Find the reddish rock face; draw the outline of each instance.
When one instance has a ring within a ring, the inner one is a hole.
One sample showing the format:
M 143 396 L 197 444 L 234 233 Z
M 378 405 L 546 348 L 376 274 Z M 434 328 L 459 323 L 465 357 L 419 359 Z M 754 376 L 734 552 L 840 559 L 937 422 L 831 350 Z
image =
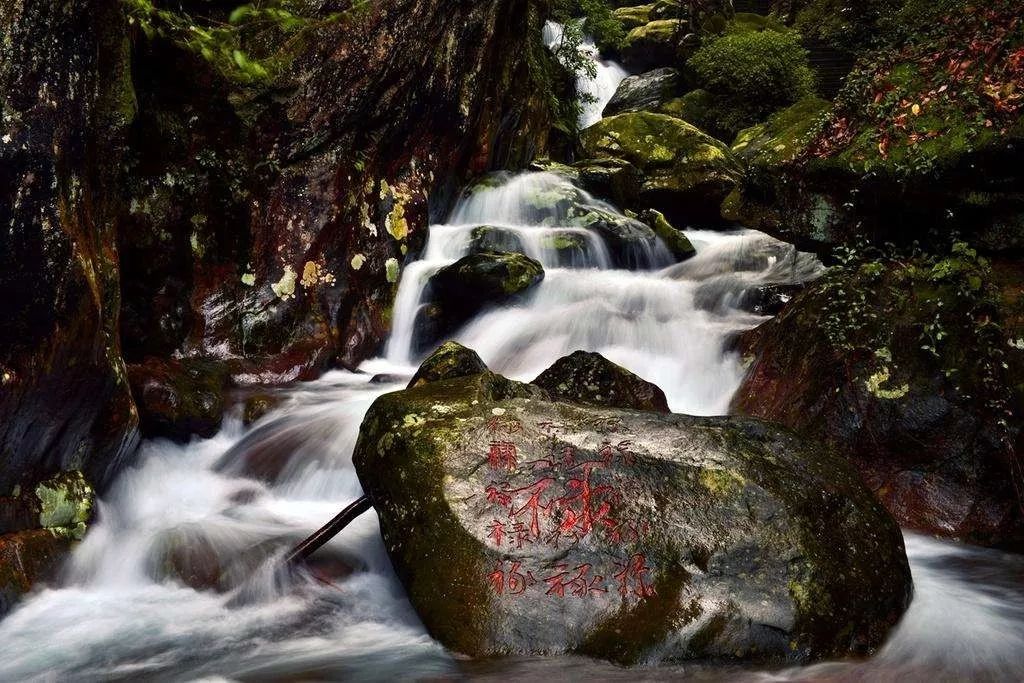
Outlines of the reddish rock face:
M 525 164 L 546 142 L 551 117 L 526 60 L 532 49 L 547 58 L 540 40 L 542 19 L 536 4 L 523 0 L 452 3 L 393 0 L 374 4 L 351 20 L 323 26 L 272 84 L 260 89 L 232 87 L 199 60 L 170 45 L 137 41 L 138 93 L 142 108 L 132 139 L 162 141 L 135 156 L 130 225 L 120 236 L 134 273 L 126 287 L 125 344 L 130 361 L 179 350 L 186 355 L 229 355 L 252 362 L 243 370 L 246 382 L 310 378 L 333 364 L 354 365 L 376 352 L 389 330 L 391 301 L 404 260 L 422 246 L 430 219 L 443 217 L 455 192 L 468 176 L 499 166 Z M 181 71 L 196 73 L 195 83 L 181 84 Z
M 28 592 L 40 582 L 53 577 L 64 555 L 71 546 L 71 541 L 54 535 L 50 530 L 38 529 L 0 536 L 0 615 L 5 614 L 19 597 Z
M 82 469 L 96 484 L 105 482 L 133 447 L 136 419 L 120 356 L 118 326 L 119 278 L 116 239 L 123 133 L 134 107 L 127 67 L 126 23 L 116 0 L 66 2 L 0 2 L 0 92 L 4 114 L 0 129 L 0 286 L 2 293 L 0 336 L 0 494 L 7 494 L 18 484 L 30 485 L 62 469 Z
M 1007 273 L 999 268 L 985 276 L 985 289 L 970 295 L 954 281 L 936 279 L 931 270 L 911 262 L 886 269 L 852 268 L 832 273 L 798 297 L 774 320 L 746 334 L 740 342 L 751 368 L 733 403 L 735 412 L 767 419 L 819 440 L 851 460 L 869 486 L 903 526 L 987 545 L 1024 549 L 1024 527 L 1019 486 L 1021 475 L 1024 354 L 1013 345 L 1024 329 L 1020 312 L 1000 303 L 1015 300 L 1006 286 L 1019 288 L 1019 268 Z M 926 349 L 929 324 L 942 331 L 938 345 Z

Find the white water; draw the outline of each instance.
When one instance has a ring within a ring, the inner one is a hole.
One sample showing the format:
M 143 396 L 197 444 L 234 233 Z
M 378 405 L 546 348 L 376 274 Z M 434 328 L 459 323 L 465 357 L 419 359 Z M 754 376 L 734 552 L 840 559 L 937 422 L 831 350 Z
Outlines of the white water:
M 621 668 L 578 657 L 516 658 L 471 663 L 453 657 L 425 633 L 390 568 L 373 511 L 362 516 L 315 555 L 354 566 L 352 575 L 277 572 L 280 556 L 361 493 L 350 458 L 362 416 L 374 398 L 404 385 L 370 383 L 372 373 L 411 374 L 413 325 L 426 277 L 467 252 L 469 234 L 476 225 L 496 225 L 519 238 L 525 252 L 547 265 L 547 278 L 529 299 L 514 307 L 489 311 L 456 334 L 497 370 L 528 380 L 558 357 L 579 348 L 598 351 L 662 386 L 675 410 L 703 414 L 723 412 L 742 375 L 736 358 L 723 350 L 730 335 L 764 321 L 737 308 L 744 292 L 761 284 L 801 281 L 817 275 L 818 263 L 757 232 L 687 231 L 699 253 L 682 264 L 664 267 L 665 252 L 656 250 L 638 257 L 645 269 L 615 272 L 603 241 L 588 232 L 560 226 L 557 217 L 539 215 L 527 197 L 564 181 L 534 173 L 466 199 L 445 225 L 433 227 L 423 259 L 405 268 L 396 305 L 396 327 L 386 360 L 366 362 L 362 374 L 332 372 L 315 382 L 285 388 L 286 404 L 248 429 L 232 418 L 216 438 L 181 446 L 159 441 L 145 443 L 136 466 L 124 473 L 99 506 L 98 518 L 56 586 L 38 590 L 0 624 L 0 681 L 199 680 L 579 680 L 659 681 L 674 678 L 708 681 L 830 680 L 835 681 L 1024 681 L 1024 558 L 911 536 L 906 539 L 917 592 L 912 606 L 881 652 L 872 660 L 777 671 L 694 665 Z M 229 580 L 221 591 L 190 589 L 169 570 L 168 553 L 175 548 L 192 551 L 191 568 L 215 564 Z M 547 236 L 582 234 L 586 247 L 569 256 L 545 248 Z M 610 98 L 620 78 L 609 64 L 590 91 Z M 614 210 L 588 197 L 596 209 Z
M 589 70 L 578 74 L 577 81 L 577 92 L 581 97 L 581 112 L 579 122 L 580 129 L 587 128 L 600 120 L 605 107 L 614 95 L 620 83 L 629 73 L 615 61 L 603 59 L 592 38 L 586 37 L 578 48 L 581 55 L 592 64 L 592 74 Z M 545 24 L 543 38 L 546 45 L 554 50 L 561 44 L 564 33 L 563 26 L 555 22 L 549 21 Z
M 423 259 L 411 265 L 402 278 L 395 307 L 394 332 L 388 348 L 388 361 L 400 365 L 418 364 L 411 351 L 416 317 L 428 278 L 436 271 L 470 252 L 469 234 L 479 225 L 494 226 L 519 238 L 524 252 L 546 264 L 545 279 L 522 303 L 486 311 L 453 337 L 478 352 L 490 368 L 523 381 L 532 379 L 559 358 L 580 349 L 600 353 L 663 388 L 674 411 L 700 415 L 724 414 L 743 374 L 736 356 L 722 352 L 730 336 L 759 324 L 765 319 L 734 307 L 743 292 L 756 286 L 806 281 L 818 276 L 821 266 L 816 259 L 755 231 L 726 232 L 688 231 L 699 253 L 684 263 L 653 270 L 610 270 L 607 248 L 596 234 L 588 234 L 588 249 L 569 267 L 561 263 L 557 252 L 542 247 L 552 236 L 581 231 L 559 227 L 564 217 L 532 206 L 532 197 L 564 194 L 569 181 L 549 173 L 531 173 L 513 177 L 502 185 L 470 194 L 456 209 L 448 225 L 432 227 Z M 671 263 L 667 251 L 657 248 L 637 258 L 647 269 Z M 616 209 L 581 192 L 586 206 L 612 212 Z

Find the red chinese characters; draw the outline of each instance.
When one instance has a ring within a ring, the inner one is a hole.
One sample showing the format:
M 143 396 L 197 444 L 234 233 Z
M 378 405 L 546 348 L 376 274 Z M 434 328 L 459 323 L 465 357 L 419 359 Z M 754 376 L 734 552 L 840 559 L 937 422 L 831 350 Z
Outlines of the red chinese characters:
M 646 559 L 645 555 L 638 553 L 631 556 L 628 561 L 616 564 L 621 570 L 613 576 L 619 584 L 618 591 L 624 598 L 633 595 L 640 598 L 652 597 L 656 594 L 654 586 L 648 583 L 648 576 L 650 569 L 646 565 Z
M 489 575 L 490 583 L 495 592 L 500 595 L 506 593 L 513 595 L 520 595 L 526 591 L 528 587 L 535 585 L 537 581 L 534 577 L 532 571 L 523 572 L 521 563 L 517 561 L 500 561 L 495 564 L 494 570 Z
M 490 444 L 488 455 L 489 466 L 493 470 L 504 470 L 510 472 L 515 472 L 518 466 L 518 454 L 516 444 L 506 441 L 495 441 Z
M 607 593 L 604 576 L 598 575 L 590 575 L 592 565 L 588 564 L 579 565 L 570 571 L 568 563 L 554 566 L 556 573 L 543 580 L 549 587 L 546 594 L 565 598 L 567 589 L 570 595 L 580 598 L 585 598 L 594 593 Z
M 564 441 L 572 430 L 565 425 L 550 422 L 537 425 L 542 435 L 541 450 L 533 459 L 524 456 L 531 450 L 513 440 L 524 428 L 518 420 L 497 415 L 486 423 L 490 438 L 486 459 L 492 478 L 484 490 L 487 505 L 494 515 L 486 529 L 488 545 L 501 553 L 513 554 L 524 547 L 545 545 L 557 550 L 564 542 L 575 546 L 590 539 L 588 548 L 599 549 L 602 543 L 618 545 L 638 542 L 649 532 L 649 523 L 621 519 L 618 513 L 624 499 L 621 485 L 629 475 L 623 469 L 635 463 L 631 440 L 603 439 L 590 460 L 579 456 L 577 447 Z M 524 568 L 525 560 L 510 557 L 497 561 L 487 578 L 497 595 L 520 596 L 536 585 L 548 597 L 580 599 L 617 592 L 623 598 L 648 598 L 656 593 L 645 554 L 636 553 L 610 567 L 596 567 L 588 563 L 563 562 Z M 611 432 L 619 431 L 618 425 L 607 425 Z

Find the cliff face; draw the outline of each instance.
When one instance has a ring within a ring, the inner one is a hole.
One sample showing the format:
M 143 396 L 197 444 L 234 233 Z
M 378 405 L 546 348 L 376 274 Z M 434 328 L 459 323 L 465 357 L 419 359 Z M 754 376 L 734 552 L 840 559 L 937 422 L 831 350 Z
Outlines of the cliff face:
M 347 20 L 325 24 L 293 51 L 288 65 L 270 85 L 223 94 L 230 87 L 193 56 L 165 44 L 145 44 L 137 56 L 138 71 L 157 75 L 139 88 L 140 101 L 153 103 L 153 114 L 144 111 L 134 133 L 140 141 L 157 138 L 165 150 L 139 152 L 132 228 L 123 235 L 126 266 L 140 270 L 126 288 L 126 342 L 131 360 L 180 349 L 187 356 L 215 354 L 232 359 L 246 380 L 269 381 L 311 377 L 335 362 L 350 366 L 373 354 L 386 336 L 394 287 L 405 259 L 422 245 L 429 219 L 442 217 L 456 189 L 468 176 L 498 166 L 526 164 L 545 139 L 550 123 L 548 103 L 539 97 L 528 57 L 537 55 L 544 8 L 529 0 L 495 0 L 488 2 L 419 2 L 398 0 L 377 3 Z M 204 76 L 183 88 L 177 74 L 190 67 Z
M 273 34 L 255 36 L 249 54 L 274 58 L 272 73 L 227 48 L 224 53 L 248 77 L 233 77 L 207 48 L 154 25 L 175 21 L 173 12 L 213 13 L 210 26 L 223 27 L 234 3 L 183 3 L 157 8 L 147 0 L 0 0 L 0 96 L 3 108 L 0 132 L 0 284 L 4 322 L 0 332 L 0 513 L 14 506 L 19 493 L 60 471 L 79 470 L 101 487 L 130 456 L 140 425 L 165 425 L 168 435 L 187 438 L 195 423 L 216 431 L 229 385 L 311 378 L 332 365 L 354 365 L 377 351 L 389 328 L 390 306 L 403 263 L 422 247 L 429 219 L 442 217 L 466 178 L 494 167 L 525 165 L 544 145 L 552 122 L 551 103 L 538 79 L 551 64 L 539 38 L 547 8 L 543 0 L 381 0 L 353 13 L 348 2 L 306 2 L 311 20 L 277 46 Z M 31 515 L 15 528 L 0 528 L 0 535 L 32 530 Z M 20 577 L 18 591 L 31 585 L 31 577 Z
M 0 137 L 0 292 L 3 323 L 0 327 L 0 495 L 20 484 L 32 484 L 58 470 L 80 469 L 101 484 L 122 461 L 134 442 L 136 417 L 118 345 L 119 279 L 116 238 L 120 209 L 118 190 L 124 130 L 134 114 L 124 19 L 115 1 L 30 2 L 6 0 L 0 4 L 0 96 L 2 103 Z

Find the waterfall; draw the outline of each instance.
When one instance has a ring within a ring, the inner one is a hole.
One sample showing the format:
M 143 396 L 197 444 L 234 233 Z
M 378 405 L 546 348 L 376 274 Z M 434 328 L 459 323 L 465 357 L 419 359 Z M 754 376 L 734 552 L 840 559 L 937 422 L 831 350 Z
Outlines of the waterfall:
M 579 349 L 598 352 L 664 389 L 671 407 L 678 412 L 701 415 L 723 414 L 744 373 L 735 355 L 724 350 L 729 338 L 765 319 L 742 309 L 742 293 L 763 285 L 802 282 L 817 278 L 822 266 L 814 257 L 756 231 L 688 231 L 698 251 L 694 258 L 676 265 L 657 247 L 641 259 L 643 267 L 635 270 L 612 270 L 602 238 L 585 230 L 588 248 L 576 263 L 564 264 L 556 251 L 542 247 L 553 236 L 581 232 L 580 228 L 564 228 L 565 212 L 537 202 L 535 198 L 572 195 L 581 199 L 584 210 L 618 211 L 574 187 L 567 179 L 550 173 L 525 173 L 501 179 L 463 197 L 446 224 L 431 227 L 423 259 L 408 266 L 401 281 L 394 311 L 394 332 L 388 347 L 388 360 L 397 365 L 415 365 L 419 359 L 413 356 L 416 317 L 429 276 L 469 252 L 471 231 L 482 226 L 511 233 L 520 240 L 523 252 L 546 265 L 545 279 L 523 302 L 485 312 L 456 333 L 454 339 L 477 351 L 493 370 L 527 382 L 559 358 Z
M 738 358 L 727 349 L 735 335 L 768 319 L 748 311 L 747 296 L 761 286 L 807 281 L 821 273 L 815 258 L 758 232 L 686 230 L 698 253 L 675 265 L 659 244 L 635 255 L 635 269 L 614 269 L 606 241 L 539 197 L 572 192 L 576 206 L 622 218 L 621 213 L 554 174 L 534 173 L 501 177 L 464 197 L 445 224 L 432 226 L 422 258 L 404 268 L 395 306 L 394 331 L 386 356 L 363 364 L 361 372 L 333 371 L 318 380 L 281 389 L 285 403 L 248 428 L 232 416 L 215 438 L 184 444 L 150 440 L 99 504 L 98 517 L 56 586 L 37 591 L 0 624 L 0 681 L 147 679 L 172 680 L 349 680 L 498 678 L 597 679 L 629 676 L 611 664 L 570 656 L 468 662 L 445 651 L 424 630 L 393 573 L 372 510 L 317 552 L 312 568 L 285 575 L 277 566 L 282 554 L 362 493 L 350 459 L 364 413 L 378 395 L 403 388 L 418 359 L 410 354 L 425 283 L 434 272 L 469 252 L 474 230 L 485 225 L 515 239 L 523 251 L 546 266 L 546 278 L 528 297 L 511 305 L 487 310 L 453 336 L 478 352 L 493 369 L 519 379 L 531 379 L 554 360 L 577 349 L 597 351 L 662 387 L 675 411 L 703 414 L 724 413 L 743 373 Z M 657 679 L 689 677 L 710 681 L 816 680 L 1024 680 L 1024 587 L 1024 559 L 909 535 L 907 547 L 918 595 L 885 647 L 873 659 L 778 671 L 699 665 L 647 667 L 635 676 Z M 579 237 L 579 249 L 569 253 L 550 248 L 550 239 L 561 236 Z M 602 97 L 615 89 L 610 78 L 595 85 Z M 548 25 L 545 37 L 553 40 L 557 26 Z
M 577 74 L 577 92 L 581 97 L 581 111 L 579 121 L 580 130 L 586 128 L 601 120 L 604 109 L 614 95 L 621 81 L 629 74 L 622 66 L 611 60 L 604 60 L 592 37 L 586 36 L 578 47 L 581 56 L 592 65 L 592 72 L 584 71 Z M 554 50 L 561 44 L 564 34 L 564 26 L 549 20 L 544 26 L 543 39 L 548 48 Z

